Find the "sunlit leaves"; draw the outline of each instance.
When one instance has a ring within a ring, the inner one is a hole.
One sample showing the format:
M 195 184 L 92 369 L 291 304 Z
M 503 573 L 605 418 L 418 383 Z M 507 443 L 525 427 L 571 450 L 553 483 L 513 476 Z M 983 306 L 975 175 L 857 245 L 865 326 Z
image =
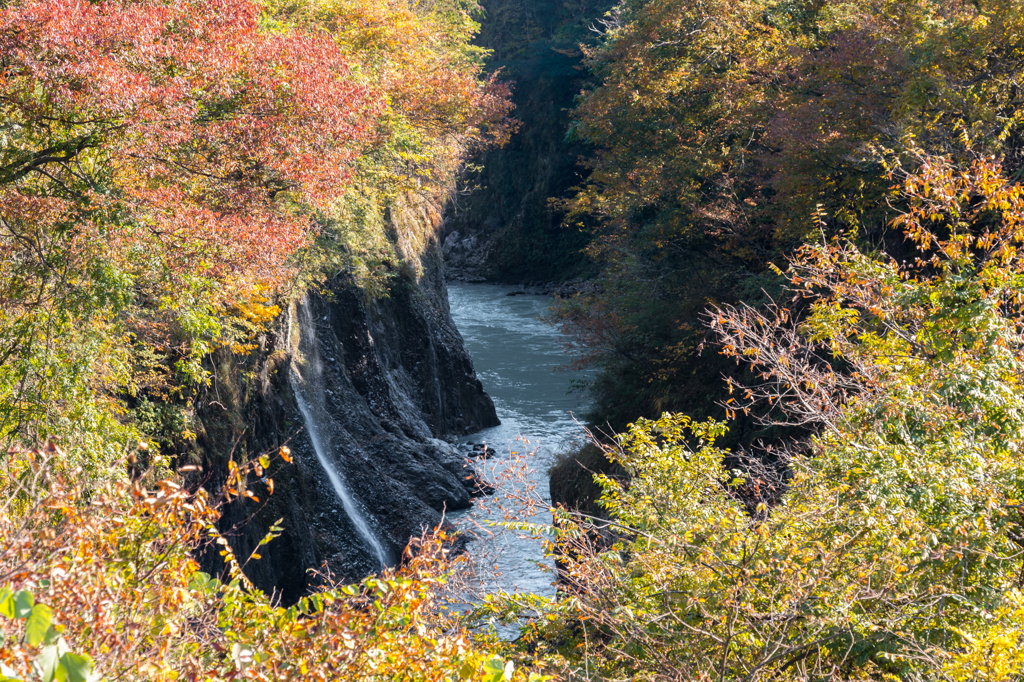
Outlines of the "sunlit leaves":
M 395 253 L 386 243 L 385 216 L 410 191 L 443 198 L 466 150 L 507 135 L 508 90 L 482 76 L 482 51 L 473 46 L 475 2 L 312 2 L 284 7 L 240 0 L 8 3 L 0 11 L 0 213 L 0 436 L 5 443 L 61 435 L 71 448 L 5 449 L 0 505 L 0 575 L 10 576 L 17 591 L 0 592 L 0 613 L 25 621 L 24 635 L 13 648 L 6 622 L 0 660 L 22 676 L 73 682 L 91 677 L 93 655 L 98 673 L 114 678 L 171 679 L 479 679 L 487 662 L 497 660 L 505 677 L 513 668 L 476 646 L 470 633 L 438 611 L 429 586 L 439 580 L 447 550 L 442 539 L 426 538 L 404 576 L 386 575 L 346 591 L 324 591 L 287 610 L 265 598 L 241 569 L 286 530 L 275 523 L 242 563 L 216 527 L 217 514 L 205 493 L 166 477 L 166 458 L 144 447 L 122 462 L 123 443 L 137 443 L 124 403 L 136 403 L 138 415 L 170 422 L 171 438 L 189 439 L 190 390 L 207 380 L 204 359 L 219 346 L 243 355 L 255 349 L 251 339 L 281 312 L 274 298 L 290 286 L 343 268 L 362 276 Z M 262 502 L 275 491 L 269 455 L 230 464 L 222 485 L 224 498 Z M 190 552 L 206 550 L 220 551 L 228 567 L 222 581 L 198 573 Z M 51 617 L 66 630 L 56 639 Z M 277 454 L 291 463 L 287 446 Z
M 13 619 L 25 621 L 23 640 L 29 652 L 38 652 L 31 659 L 31 668 L 42 682 L 86 682 L 90 679 L 94 663 L 89 655 L 71 653 L 61 634 L 63 627 L 54 625 L 51 606 L 35 602 L 33 592 L 24 589 L 14 593 L 6 586 L 0 589 L 0 615 Z M 14 671 L 1 662 L 6 679 L 23 679 L 14 676 Z M 0 661 L 13 659 L 0 655 Z M 6 628 L 0 627 L 0 637 Z
M 36 429 L 104 441 L 112 435 L 130 439 L 109 393 L 161 392 L 177 381 L 203 381 L 201 357 L 242 328 L 260 324 L 257 306 L 266 302 L 267 291 L 290 275 L 289 257 L 309 240 L 314 224 L 300 206 L 326 207 L 344 192 L 347 175 L 382 105 L 380 96 L 349 78 L 346 60 L 329 39 L 301 31 L 273 34 L 260 30 L 258 5 L 242 0 L 225 3 L 203 2 L 17 2 L 0 11 L 0 50 L 3 54 L 2 114 L 6 132 L 0 140 L 1 251 L 0 307 L 0 436 L 30 438 Z
M 385 215 L 405 191 L 444 196 L 468 147 L 502 140 L 507 131 L 508 91 L 483 76 L 480 50 L 471 46 L 476 4 L 465 2 L 272 2 L 183 0 L 176 2 L 15 2 L 0 11 L 0 50 L 3 56 L 0 110 L 6 125 L 0 139 L 0 252 L 0 437 L 21 439 L 57 433 L 77 437 L 75 453 L 93 464 L 110 456 L 110 442 L 135 440 L 120 397 L 143 395 L 149 404 L 179 401 L 208 379 L 203 358 L 222 345 L 243 356 L 255 349 L 252 339 L 280 313 L 274 298 L 289 286 L 343 270 L 378 287 L 398 258 L 385 230 Z M 188 441 L 191 425 L 183 423 L 173 435 Z
M 347 66 L 340 52 L 324 38 L 299 32 L 268 34 L 258 30 L 258 6 L 241 1 L 222 7 L 210 3 L 69 5 L 21 3 L 5 9 L 1 29 L 12 37 L 5 45 L 8 117 L 18 122 L 24 139 L 48 151 L 66 138 L 80 140 L 66 158 L 38 152 L 23 174 L 7 180 L 4 198 L 13 208 L 19 199 L 12 186 L 23 179 L 44 204 L 76 210 L 86 198 L 97 207 L 70 218 L 82 228 L 81 217 L 105 220 L 94 228 L 107 234 L 106 258 L 132 257 L 134 248 L 153 243 L 175 248 L 177 260 L 165 264 L 173 269 L 196 267 L 216 277 L 245 263 L 259 277 L 274 279 L 282 258 L 302 243 L 309 221 L 273 200 L 280 193 L 321 206 L 341 192 L 346 168 L 379 105 L 370 92 L 346 79 Z M 71 164 L 78 164 L 80 177 L 72 173 Z M 110 250 L 115 244 L 128 252 Z
M 578 655 L 613 676 L 694 678 L 710 670 L 724 679 L 787 675 L 799 660 L 799 677 L 854 678 L 886 674 L 922 679 L 1017 679 L 1021 673 L 1019 614 L 1024 485 L 1020 448 L 1024 435 L 1021 246 L 1019 186 L 990 158 L 959 166 L 946 158 L 920 157 L 920 171 L 900 176 L 906 210 L 896 223 L 917 247 L 917 259 L 898 260 L 839 238 L 799 249 L 785 275 L 800 314 L 783 306 L 720 307 L 707 317 L 728 355 L 750 365 L 762 383 L 746 386 L 734 381 L 727 409 L 752 411 L 768 422 L 811 428 L 817 434 L 784 459 L 784 470 L 741 456 L 742 469 L 725 471 L 726 454 L 713 446 L 722 429 L 669 414 L 633 425 L 607 453 L 631 475 L 627 482 L 599 476 L 617 535 L 611 548 L 596 547 L 585 539 L 601 531 L 591 520 L 561 537 L 560 558 L 567 565 L 576 601 L 558 611 L 595 625 L 605 640 Z
M 126 679 L 181 679 L 368 680 L 526 680 L 528 672 L 495 655 L 488 641 L 476 639 L 456 615 L 442 610 L 435 587 L 444 580 L 448 551 L 443 533 L 420 538 L 416 557 L 409 553 L 404 571 L 373 576 L 356 585 L 337 586 L 329 584 L 286 608 L 264 595 L 246 578 L 231 553 L 228 570 L 220 579 L 199 572 L 189 552 L 207 540 L 218 515 L 205 490 L 189 492 L 172 479 L 155 480 L 151 471 L 132 484 L 111 484 L 83 503 L 80 489 L 66 477 L 59 452 L 12 451 L 7 455 L 12 470 L 3 477 L 4 504 L 11 502 L 18 471 L 46 482 L 21 491 L 30 504 L 0 517 L 0 541 L 7 550 L 0 556 L 0 574 L 13 576 L 13 585 L 0 588 L 0 660 L 5 675 L 48 682 L 82 682 L 95 676 Z M 257 547 L 269 544 L 285 530 L 275 524 Z M 17 620 L 5 615 L 17 608 L 27 616 Z M 247 474 L 251 465 L 236 470 Z
M 499 658 L 494 658 L 485 662 L 483 668 L 482 682 L 502 682 L 512 679 L 513 663 L 506 663 Z
M 44 640 L 52 621 L 52 612 L 49 606 L 42 604 L 36 604 L 32 609 L 26 620 L 25 633 L 26 642 L 31 646 L 37 646 Z

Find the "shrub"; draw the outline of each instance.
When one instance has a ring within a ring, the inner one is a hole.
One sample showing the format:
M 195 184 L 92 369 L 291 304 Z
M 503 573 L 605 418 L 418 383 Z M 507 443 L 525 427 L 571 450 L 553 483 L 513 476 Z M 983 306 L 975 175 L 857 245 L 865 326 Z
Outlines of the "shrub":
M 513 678 L 511 666 L 488 652 L 489 644 L 465 629 L 458 617 L 442 608 L 438 588 L 445 580 L 447 560 L 446 538 L 440 532 L 423 537 L 402 572 L 371 576 L 358 585 L 336 586 L 309 596 L 284 609 L 254 588 L 240 570 L 246 562 L 260 560 L 257 552 L 240 562 L 215 532 L 216 504 L 204 490 L 190 492 L 172 479 L 157 480 L 150 472 L 131 483 L 112 483 L 85 499 L 72 471 L 66 471 L 64 453 L 52 446 L 42 450 L 12 450 L 4 459 L 0 513 L 0 610 L 0 663 L 4 679 L 83 680 L 98 677 L 132 680 L 229 679 L 282 680 L 482 680 L 490 682 Z M 222 583 L 198 571 L 190 551 L 207 540 L 220 543 L 232 569 L 230 582 Z M 249 471 L 234 466 L 228 486 L 236 494 L 255 496 L 244 484 Z M 274 540 L 271 532 L 260 546 Z
M 735 385 L 728 409 L 752 411 L 818 430 L 801 455 L 789 458 L 788 481 L 754 468 L 727 472 L 721 465 L 727 453 L 715 446 L 726 425 L 669 414 L 633 425 L 607 453 L 629 473 L 628 485 L 600 476 L 604 503 L 619 528 L 619 541 L 606 552 L 573 542 L 581 530 L 562 531 L 562 561 L 568 561 L 571 598 L 549 609 L 553 625 L 538 627 L 533 636 L 565 646 L 555 660 L 570 677 L 580 671 L 612 679 L 1021 679 L 1021 611 L 1024 481 L 1019 445 L 1024 437 L 1024 400 L 1021 389 L 1024 276 L 1021 187 L 1003 177 L 997 163 L 981 158 L 965 169 L 942 159 L 922 158 L 920 173 L 901 182 L 909 208 L 897 222 L 920 251 L 913 263 L 864 252 L 844 240 L 804 248 L 795 258 L 786 279 L 810 307 L 802 322 L 781 306 L 770 316 L 750 308 L 721 308 L 710 319 L 728 354 L 752 364 L 764 382 L 751 388 Z

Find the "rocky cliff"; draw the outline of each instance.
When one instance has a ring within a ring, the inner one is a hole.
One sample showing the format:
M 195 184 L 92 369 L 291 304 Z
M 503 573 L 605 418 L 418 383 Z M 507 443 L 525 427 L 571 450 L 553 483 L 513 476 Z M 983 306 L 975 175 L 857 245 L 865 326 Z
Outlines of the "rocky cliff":
M 227 505 L 219 528 L 243 562 L 278 518 L 285 531 L 260 552 L 263 558 L 249 563 L 244 570 L 260 589 L 277 592 L 284 603 L 294 601 L 319 579 L 309 569 L 331 572 L 335 578 L 358 579 L 379 568 L 377 553 L 353 523 L 315 449 L 310 427 L 296 400 L 317 401 L 320 454 L 350 493 L 391 562 L 400 557 L 410 537 L 441 522 L 443 511 L 468 507 L 474 486 L 462 457 L 446 439 L 498 424 L 493 404 L 483 389 L 449 313 L 437 235 L 441 223 L 439 206 L 418 196 L 396 202 L 387 215 L 389 235 L 402 262 L 383 296 L 370 296 L 345 275 L 336 276 L 298 300 L 292 300 L 271 331 L 260 338 L 258 350 L 243 358 L 223 349 L 210 357 L 212 384 L 196 405 L 197 446 L 205 471 L 203 483 L 215 491 L 223 482 L 227 458 L 252 458 L 287 444 L 295 457 L 292 465 L 277 461 L 266 474 L 274 480 L 274 495 L 265 496 L 266 483 L 254 481 L 251 486 L 261 501 L 241 500 Z M 219 569 L 218 554 L 209 547 L 200 558 L 209 571 Z

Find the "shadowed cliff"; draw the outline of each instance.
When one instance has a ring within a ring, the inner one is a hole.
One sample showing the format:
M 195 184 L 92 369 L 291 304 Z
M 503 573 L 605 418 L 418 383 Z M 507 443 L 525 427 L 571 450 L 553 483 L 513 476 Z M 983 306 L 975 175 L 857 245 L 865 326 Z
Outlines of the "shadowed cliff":
M 341 274 L 293 304 L 259 340 L 259 350 L 242 357 L 222 348 L 209 359 L 214 381 L 196 405 L 197 445 L 206 473 L 202 482 L 213 491 L 222 486 L 227 458 L 245 459 L 289 445 L 295 463 L 275 462 L 266 475 L 275 481 L 274 494 L 257 502 L 244 499 L 228 504 L 219 527 L 243 562 L 275 521 L 282 518 L 283 533 L 260 551 L 262 558 L 246 565 L 246 573 L 263 591 L 277 591 L 285 603 L 294 601 L 319 580 L 309 570 L 328 571 L 338 578 L 356 580 L 379 568 L 379 560 L 352 523 L 314 451 L 291 383 L 294 363 L 315 352 L 319 357 L 324 412 L 329 416 L 330 459 L 370 521 L 390 556 L 400 557 L 410 537 L 440 523 L 445 510 L 467 508 L 475 484 L 458 451 L 445 439 L 498 424 L 492 401 L 484 391 L 450 316 L 436 233 L 440 220 L 437 206 L 419 197 L 401 202 L 389 212 L 389 233 L 403 262 L 383 295 L 372 297 Z M 315 323 L 315 333 L 304 336 L 296 321 L 299 305 Z M 220 558 L 212 546 L 201 557 L 206 570 L 220 572 Z
M 564 213 L 551 201 L 566 198 L 585 180 L 588 171 L 580 162 L 591 150 L 571 136 L 569 110 L 589 75 L 582 65 L 581 44 L 591 43 L 596 34 L 591 29 L 613 4 L 607 0 L 487 0 L 482 3 L 487 13 L 477 43 L 494 51 L 489 68 L 500 71 L 500 79 L 513 83 L 514 115 L 522 124 L 507 146 L 485 152 L 474 162 L 480 170 L 466 175 L 465 183 L 478 189 L 448 206 L 445 229 L 449 277 L 473 281 L 485 279 L 504 282 L 557 281 L 592 274 L 593 265 L 580 253 L 591 237 L 586 225 L 563 225 Z

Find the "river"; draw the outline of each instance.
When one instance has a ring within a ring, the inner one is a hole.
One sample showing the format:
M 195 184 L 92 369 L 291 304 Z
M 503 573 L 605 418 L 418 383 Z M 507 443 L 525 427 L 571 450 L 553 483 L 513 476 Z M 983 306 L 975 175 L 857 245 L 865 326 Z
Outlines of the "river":
M 500 487 L 498 495 L 479 500 L 473 509 L 453 514 L 449 517 L 457 526 L 477 535 L 469 550 L 476 573 L 476 587 L 486 592 L 522 590 L 542 595 L 553 595 L 553 564 L 545 559 L 540 541 L 523 534 L 489 525 L 512 517 L 538 523 L 550 523 L 548 473 L 558 454 L 580 444 L 583 438 L 582 428 L 573 417 L 583 409 L 579 394 L 570 392 L 573 380 L 585 380 L 590 373 L 563 370 L 570 360 L 564 349 L 564 338 L 556 329 L 537 318 L 548 311 L 550 296 L 520 295 L 508 296 L 519 287 L 498 285 L 453 283 L 448 286 L 451 314 L 472 357 L 477 375 L 494 401 L 501 424 L 463 439 L 464 444 L 484 442 L 497 451 L 495 456 L 479 465 L 485 478 Z

